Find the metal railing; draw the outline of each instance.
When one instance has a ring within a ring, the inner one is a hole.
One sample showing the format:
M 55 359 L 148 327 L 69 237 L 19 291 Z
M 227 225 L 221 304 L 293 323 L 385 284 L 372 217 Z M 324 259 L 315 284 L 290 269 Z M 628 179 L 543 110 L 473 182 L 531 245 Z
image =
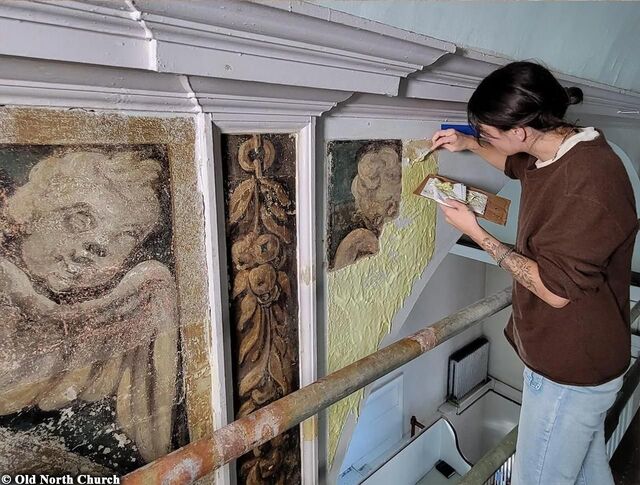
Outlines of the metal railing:
M 516 446 L 518 427 L 516 426 L 498 445 L 483 456 L 462 479 L 457 485 L 508 485 L 511 481 Z M 605 438 L 607 442 L 618 425 L 620 415 L 640 382 L 640 357 L 626 372 L 623 385 L 613 405 L 607 414 L 605 422 Z M 631 308 L 630 322 L 635 322 L 640 316 L 640 301 Z
M 331 374 L 215 431 L 212 436 L 191 443 L 125 476 L 122 481 L 123 485 L 189 484 L 293 427 L 322 410 L 452 338 L 475 324 L 512 304 L 510 287 L 465 308 L 410 336 L 402 339 L 350 365 Z
M 492 485 L 509 485 L 511 478 L 512 469 L 517 437 L 517 425 L 497 446 L 485 454 L 460 481 L 458 485 L 479 485 L 483 484 Z

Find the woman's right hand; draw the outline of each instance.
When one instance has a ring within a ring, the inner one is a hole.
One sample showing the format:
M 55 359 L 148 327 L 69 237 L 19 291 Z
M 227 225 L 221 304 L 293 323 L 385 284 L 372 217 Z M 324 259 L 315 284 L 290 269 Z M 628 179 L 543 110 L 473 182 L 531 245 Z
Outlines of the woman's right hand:
M 451 152 L 454 152 L 466 150 L 470 150 L 478 145 L 476 139 L 472 136 L 463 134 L 453 129 L 438 130 L 432 137 L 432 149 L 436 149 L 441 147 Z

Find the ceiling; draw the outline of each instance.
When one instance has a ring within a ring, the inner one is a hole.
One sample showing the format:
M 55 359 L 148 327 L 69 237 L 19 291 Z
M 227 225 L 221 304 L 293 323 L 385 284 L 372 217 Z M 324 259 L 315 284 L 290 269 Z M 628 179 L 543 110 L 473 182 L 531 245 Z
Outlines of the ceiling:
M 487 51 L 518 60 L 535 60 L 558 72 L 640 93 L 640 1 L 611 2 L 607 1 L 573 2 L 514 1 L 510 2 L 458 1 L 436 2 L 421 0 L 310 0 L 313 3 L 407 30 L 452 42 L 459 46 Z

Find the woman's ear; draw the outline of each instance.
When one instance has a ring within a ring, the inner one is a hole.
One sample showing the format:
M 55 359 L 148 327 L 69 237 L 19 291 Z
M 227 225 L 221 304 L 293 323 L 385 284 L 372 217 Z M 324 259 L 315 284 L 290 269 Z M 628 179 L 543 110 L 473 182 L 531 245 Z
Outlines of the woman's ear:
M 521 127 L 517 127 L 512 129 L 512 132 L 519 142 L 523 143 L 528 137 L 529 133 L 527 132 L 527 128 Z

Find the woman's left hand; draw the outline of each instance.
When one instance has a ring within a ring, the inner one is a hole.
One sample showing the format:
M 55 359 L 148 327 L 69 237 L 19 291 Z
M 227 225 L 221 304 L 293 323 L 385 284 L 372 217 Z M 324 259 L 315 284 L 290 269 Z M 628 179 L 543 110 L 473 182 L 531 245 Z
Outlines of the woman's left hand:
M 462 232 L 472 237 L 477 234 L 481 229 L 477 221 L 475 213 L 466 205 L 454 199 L 446 199 L 445 202 L 452 207 L 448 207 L 442 204 L 439 204 L 445 216 L 446 222 L 452 225 Z

